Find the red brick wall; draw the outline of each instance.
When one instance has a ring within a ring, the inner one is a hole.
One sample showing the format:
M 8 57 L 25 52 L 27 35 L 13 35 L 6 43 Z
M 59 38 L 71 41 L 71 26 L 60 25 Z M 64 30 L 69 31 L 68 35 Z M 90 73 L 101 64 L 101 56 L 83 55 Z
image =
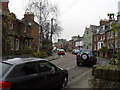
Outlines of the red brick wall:
M 2 10 L 4 10 L 8 9 L 8 2 L 0 2 L 0 5 L 2 5 Z

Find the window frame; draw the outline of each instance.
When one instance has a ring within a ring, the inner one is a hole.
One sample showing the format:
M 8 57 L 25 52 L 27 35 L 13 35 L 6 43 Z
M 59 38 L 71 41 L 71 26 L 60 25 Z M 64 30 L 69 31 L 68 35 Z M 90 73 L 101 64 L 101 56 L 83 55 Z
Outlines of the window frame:
M 57 68 L 55 65 L 47 61 L 39 61 L 37 62 L 39 73 L 45 73 L 52 72 L 56 72 Z M 50 71 L 42 71 L 44 72 L 40 71 L 40 64 L 38 64 L 43 62 L 44 64 L 44 62 L 47 63 L 53 67 L 54 67 L 54 70 L 51 69 Z

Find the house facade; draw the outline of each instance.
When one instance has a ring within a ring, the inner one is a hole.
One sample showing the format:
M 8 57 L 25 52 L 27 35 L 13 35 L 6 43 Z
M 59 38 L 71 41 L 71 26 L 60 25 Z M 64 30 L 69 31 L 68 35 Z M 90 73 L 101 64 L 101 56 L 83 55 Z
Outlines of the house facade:
M 83 49 L 88 49 L 92 50 L 93 48 L 93 36 L 94 34 L 97 30 L 98 26 L 92 25 L 91 24 L 89 28 L 86 27 L 83 35 Z
M 119 48 L 120 47 L 119 42 L 120 37 L 119 36 L 120 31 L 118 30 L 117 32 L 116 29 L 114 33 L 113 28 L 115 27 L 111 27 L 112 23 L 116 23 L 116 25 L 120 26 L 118 24 L 119 20 L 118 19 L 116 20 L 115 21 L 113 17 L 111 20 L 107 20 L 107 22 L 105 19 L 104 23 L 101 24 L 100 22 L 100 25 L 97 31 L 93 36 L 93 50 L 95 50 L 99 52 L 101 51 L 99 50 L 103 47 L 106 47 L 107 49 L 108 50 L 104 53 L 103 54 L 102 56 L 106 56 L 108 58 L 114 57 L 113 56 L 117 51 Z M 119 18 L 119 15 L 118 16 Z
M 15 15 L 15 14 L 10 12 L 8 6 L 9 1 L 4 1 L 6 2 L 1 2 L 2 8 L 2 47 L 3 55 L 20 54 L 22 54 L 22 52 L 25 48 L 26 47 L 36 48 L 34 49 L 39 50 L 41 46 L 41 28 L 34 20 L 34 15 L 30 13 L 25 14 L 23 19 L 21 20 L 17 19 Z
M 30 46 L 37 49 L 38 51 L 40 49 L 42 45 L 41 44 L 40 38 L 41 39 L 42 39 L 41 36 L 41 28 L 38 23 L 37 24 L 34 20 L 34 14 L 30 13 L 26 13 L 25 15 L 24 13 L 24 18 L 21 20 L 24 22 L 25 26 L 23 28 L 24 32 L 30 36 L 31 37 L 30 41 L 29 38 L 27 42 L 28 42 L 28 46 Z

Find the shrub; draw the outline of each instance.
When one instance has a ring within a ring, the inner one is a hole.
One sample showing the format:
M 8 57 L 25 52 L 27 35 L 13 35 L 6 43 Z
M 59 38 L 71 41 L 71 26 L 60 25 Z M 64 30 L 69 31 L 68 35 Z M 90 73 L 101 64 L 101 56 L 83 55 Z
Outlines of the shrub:
M 37 51 L 38 52 L 34 52 L 33 55 L 36 57 L 41 57 L 41 52 Z
M 32 47 L 28 46 L 24 47 L 24 49 L 22 51 L 23 54 L 33 54 L 34 50 Z
M 108 51 L 108 48 L 106 47 L 102 47 L 100 50 L 100 52 L 105 53 L 109 52 Z

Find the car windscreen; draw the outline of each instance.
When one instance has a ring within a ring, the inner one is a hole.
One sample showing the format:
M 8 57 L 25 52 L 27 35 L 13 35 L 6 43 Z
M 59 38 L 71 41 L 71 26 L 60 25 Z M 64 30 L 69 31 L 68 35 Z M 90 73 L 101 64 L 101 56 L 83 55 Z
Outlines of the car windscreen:
M 1 74 L 0 72 L 0 77 L 3 77 L 7 71 L 11 68 L 12 65 L 7 63 L 0 63 L 0 70 Z

